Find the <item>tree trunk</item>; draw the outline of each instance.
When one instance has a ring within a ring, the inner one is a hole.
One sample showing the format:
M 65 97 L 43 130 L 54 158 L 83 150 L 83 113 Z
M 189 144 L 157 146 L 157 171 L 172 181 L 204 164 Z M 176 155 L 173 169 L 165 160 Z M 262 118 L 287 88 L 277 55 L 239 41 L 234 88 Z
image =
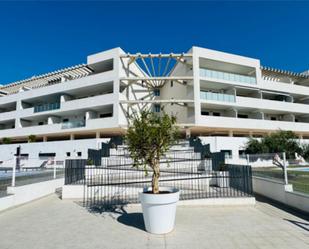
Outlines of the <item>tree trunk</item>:
M 159 181 L 160 171 L 159 162 L 156 160 L 154 160 L 153 168 L 152 185 L 152 190 L 153 194 L 159 194 Z

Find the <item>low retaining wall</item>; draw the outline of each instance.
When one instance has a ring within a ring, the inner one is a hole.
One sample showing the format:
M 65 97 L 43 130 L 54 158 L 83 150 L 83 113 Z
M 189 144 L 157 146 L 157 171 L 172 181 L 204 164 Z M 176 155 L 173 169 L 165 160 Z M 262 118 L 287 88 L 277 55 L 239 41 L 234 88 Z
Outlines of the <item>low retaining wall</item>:
M 252 179 L 253 187 L 253 191 L 256 193 L 287 205 L 305 212 L 309 213 L 309 195 L 303 194 L 298 192 L 294 192 L 292 185 L 286 185 L 283 183 L 275 180 L 258 177 L 253 177 Z
M 229 198 L 207 198 L 201 199 L 183 200 L 179 201 L 177 205 L 182 206 L 190 205 L 201 206 L 205 205 L 206 206 L 226 206 L 231 205 L 229 206 L 238 205 L 255 205 L 255 197 L 237 197 L 235 198 L 231 197 Z M 62 199 L 80 200 L 84 198 L 84 185 L 64 185 L 62 188 Z M 101 187 L 100 191 L 97 191 L 96 187 L 91 187 L 93 188 L 89 188 L 89 191 L 97 192 L 102 194 L 107 193 L 117 195 L 117 192 L 121 192 L 121 195 L 125 193 L 129 195 L 136 194 L 141 191 L 141 188 L 129 187 L 122 188 L 116 187 L 115 188 L 107 187 L 105 189 Z M 128 204 L 128 206 L 134 206 L 140 204 Z M 96 196 L 100 198 L 100 195 Z
M 45 196 L 55 192 L 56 189 L 63 186 L 64 184 L 64 179 L 56 179 L 54 180 L 46 181 L 38 183 L 30 184 L 22 186 L 14 187 L 8 187 L 6 192 L 10 195 L 0 198 L 0 211 L 16 206 L 26 203 L 31 201 Z

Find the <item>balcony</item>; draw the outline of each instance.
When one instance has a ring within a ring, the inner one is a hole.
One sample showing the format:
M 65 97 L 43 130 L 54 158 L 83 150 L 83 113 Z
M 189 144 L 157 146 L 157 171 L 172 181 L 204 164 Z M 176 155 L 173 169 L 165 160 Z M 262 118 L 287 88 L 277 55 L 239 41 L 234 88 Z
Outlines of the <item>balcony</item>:
M 204 77 L 211 78 L 219 80 L 229 81 L 232 82 L 249 84 L 254 85 L 256 84 L 256 79 L 255 77 L 237 74 L 224 72 L 220 71 L 213 70 L 202 68 L 200 68 L 200 77 Z
M 227 102 L 235 102 L 236 100 L 235 96 L 234 95 L 219 93 L 210 92 L 206 91 L 201 91 L 200 94 L 200 98 L 204 100 L 220 101 Z
M 276 131 L 280 129 L 283 130 L 291 130 L 295 132 L 308 132 L 309 127 L 309 123 L 300 122 L 280 121 L 276 121 L 259 119 L 247 118 L 247 119 L 231 117 L 219 116 L 201 116 L 200 120 L 197 125 L 203 126 L 207 126 L 207 128 L 226 129 L 234 129 L 247 131 L 251 130 L 255 130 L 256 132 L 260 131 L 271 130 Z
M 85 127 L 85 122 L 84 120 L 80 120 L 78 121 L 71 121 L 62 123 L 61 129 L 67 129 L 76 128 Z
M 47 111 L 53 110 L 60 109 L 60 103 L 58 102 L 54 103 L 50 103 L 36 106 L 34 106 L 34 113 L 42 112 Z

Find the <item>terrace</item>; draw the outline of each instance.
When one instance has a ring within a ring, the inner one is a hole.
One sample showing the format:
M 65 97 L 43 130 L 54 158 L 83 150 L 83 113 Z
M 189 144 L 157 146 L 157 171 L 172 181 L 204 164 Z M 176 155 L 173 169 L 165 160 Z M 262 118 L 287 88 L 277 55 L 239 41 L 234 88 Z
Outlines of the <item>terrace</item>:
M 179 206 L 177 210 L 176 227 L 174 231 L 165 235 L 151 235 L 145 231 L 141 211 L 139 206 L 126 207 L 122 210 L 116 210 L 104 213 L 90 212 L 75 202 L 61 200 L 55 195 L 51 195 L 23 206 L 0 213 L 0 225 L 1 233 L 0 248 L 6 249 L 11 248 L 17 249 L 22 248 L 51 248 L 55 249 L 66 248 L 151 248 L 163 248 L 167 249 L 174 248 L 210 248 L 214 249 L 223 248 L 281 248 L 296 248 L 303 249 L 309 247 L 309 222 L 301 218 L 262 201 L 257 202 L 255 206 L 204 207 L 198 206 Z

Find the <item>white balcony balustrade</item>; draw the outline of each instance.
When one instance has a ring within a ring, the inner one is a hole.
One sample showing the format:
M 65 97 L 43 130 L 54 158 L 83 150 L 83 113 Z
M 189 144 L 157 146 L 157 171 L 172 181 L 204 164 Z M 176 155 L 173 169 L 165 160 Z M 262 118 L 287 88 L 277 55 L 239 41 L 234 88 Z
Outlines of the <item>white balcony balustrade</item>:
M 200 94 L 200 98 L 203 100 L 221 101 L 226 102 L 235 102 L 236 100 L 235 96 L 233 95 L 221 93 L 217 93 L 205 91 L 201 91 Z
M 74 128 L 85 127 L 85 123 L 86 124 L 84 120 L 80 120 L 76 121 L 71 121 L 62 123 L 62 124 L 61 128 L 64 129 L 69 129 Z
M 240 83 L 251 84 L 256 84 L 256 78 L 251 76 L 242 75 L 233 73 L 229 73 L 220 71 L 213 70 L 202 68 L 200 68 L 200 76 L 202 77 L 211 78 L 219 80 L 223 80 L 228 81 Z

